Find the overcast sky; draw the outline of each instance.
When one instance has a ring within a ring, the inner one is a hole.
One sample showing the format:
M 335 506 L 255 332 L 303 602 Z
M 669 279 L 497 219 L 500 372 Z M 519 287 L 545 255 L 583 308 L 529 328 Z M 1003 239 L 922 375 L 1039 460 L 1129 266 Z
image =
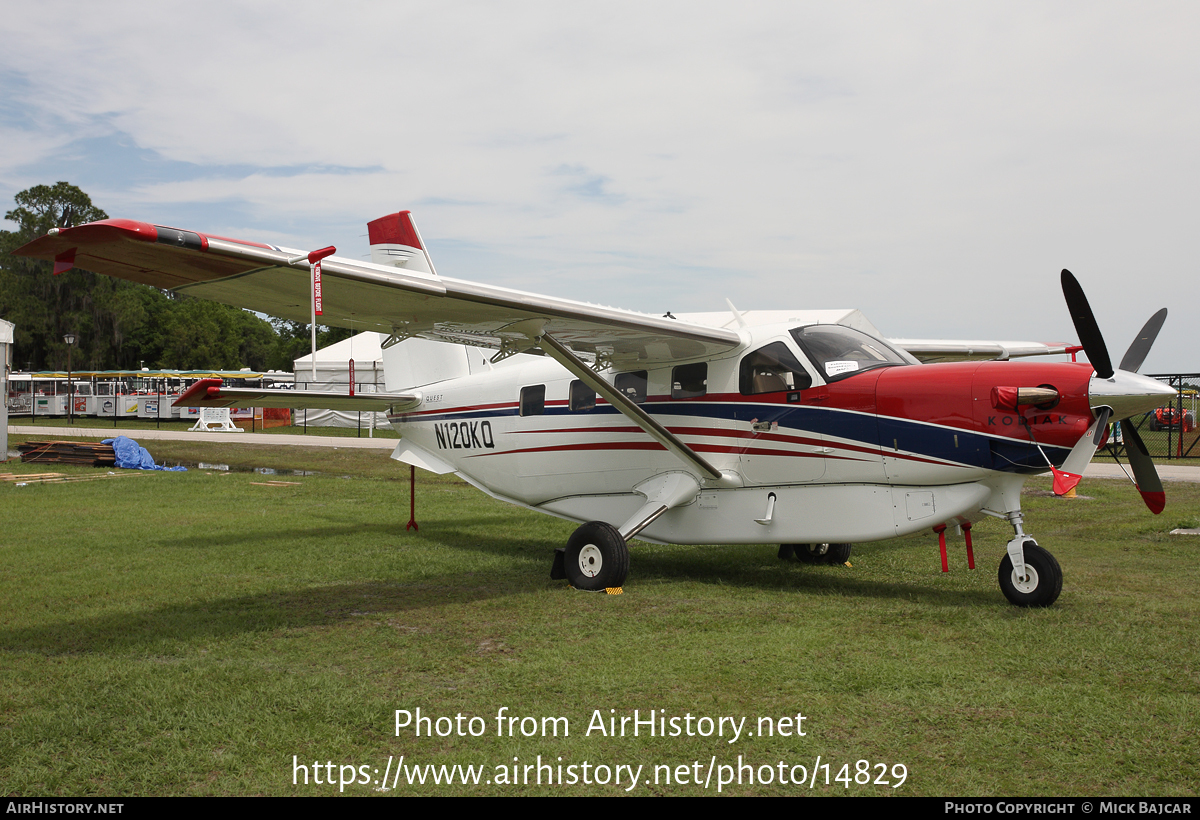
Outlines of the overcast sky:
M 1166 305 L 1172 313 L 1142 372 L 1200 372 L 1195 317 L 1200 298 L 1194 243 L 1200 218 L 1200 7 L 1194 3 L 665 3 L 456 3 L 8 3 L 0 43 L 0 203 L 28 186 L 65 180 L 82 187 L 110 215 L 301 248 L 337 245 L 341 256 L 366 257 L 366 221 L 411 208 L 441 274 L 656 313 L 753 308 L 860 308 L 885 336 L 1075 341 L 1057 279 L 1069 267 L 1088 293 L 1115 363 L 1151 312 Z

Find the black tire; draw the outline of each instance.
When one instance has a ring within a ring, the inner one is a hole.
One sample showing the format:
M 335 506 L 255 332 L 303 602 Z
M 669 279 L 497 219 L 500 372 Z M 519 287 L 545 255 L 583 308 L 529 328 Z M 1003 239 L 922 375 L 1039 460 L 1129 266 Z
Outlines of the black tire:
M 1053 555 L 1030 540 L 1024 543 L 1024 557 L 1029 579 L 1025 583 L 1018 582 L 1015 577 L 1011 558 L 1006 553 L 1000 564 L 998 575 L 1000 586 L 1006 598 L 1014 605 L 1024 607 L 1048 607 L 1056 601 L 1061 592 L 1063 578 L 1061 568 Z
M 806 544 L 784 545 L 792 547 L 796 561 L 808 564 L 827 564 L 840 565 L 849 560 L 852 545 L 845 543 L 818 543 L 816 544 Z
M 627 546 L 616 527 L 604 521 L 593 521 L 582 525 L 576 529 L 568 541 L 564 558 L 565 571 L 570 584 L 577 589 L 595 591 L 622 586 L 628 575 L 630 560 Z
M 789 544 L 780 544 L 778 552 L 778 558 L 781 560 L 794 560 L 795 556 L 795 550 L 793 545 Z
M 826 556 L 829 564 L 839 566 L 844 564 L 849 561 L 852 545 L 848 543 L 838 543 L 836 544 L 830 544 Z
M 795 560 L 801 563 L 810 564 L 824 563 L 825 557 L 823 550 L 826 545 L 822 544 L 794 544 L 793 547 Z

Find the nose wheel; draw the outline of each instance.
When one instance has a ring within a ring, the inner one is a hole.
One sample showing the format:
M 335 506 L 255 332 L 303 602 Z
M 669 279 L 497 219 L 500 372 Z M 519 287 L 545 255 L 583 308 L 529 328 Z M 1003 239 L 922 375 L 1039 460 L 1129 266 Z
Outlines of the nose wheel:
M 1024 559 L 1024 577 L 1017 574 L 1011 557 L 1006 554 L 1000 564 L 998 575 L 999 584 L 1006 598 L 1014 605 L 1024 607 L 1047 607 L 1054 603 L 1060 595 L 1062 586 L 1062 571 L 1054 556 L 1031 540 L 1026 540 L 1023 545 Z

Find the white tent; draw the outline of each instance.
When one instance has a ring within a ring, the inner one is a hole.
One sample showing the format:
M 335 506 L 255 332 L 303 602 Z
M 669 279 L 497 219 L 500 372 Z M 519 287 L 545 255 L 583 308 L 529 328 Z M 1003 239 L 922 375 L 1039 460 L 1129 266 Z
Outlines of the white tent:
M 8 444 L 7 436 L 8 420 L 8 392 L 7 379 L 10 368 L 11 352 L 14 339 L 14 324 L 0 319 L 0 462 L 7 460 Z
M 313 355 L 309 354 L 294 360 L 295 390 L 319 390 L 329 392 L 348 392 L 350 383 L 350 360 L 354 362 L 355 393 L 380 392 L 384 390 L 383 354 L 381 349 L 382 335 L 375 332 L 364 332 L 316 351 L 316 379 L 313 378 Z M 369 429 L 387 426 L 386 414 L 379 413 L 320 410 L 295 410 L 295 424 L 311 426 L 358 427 Z

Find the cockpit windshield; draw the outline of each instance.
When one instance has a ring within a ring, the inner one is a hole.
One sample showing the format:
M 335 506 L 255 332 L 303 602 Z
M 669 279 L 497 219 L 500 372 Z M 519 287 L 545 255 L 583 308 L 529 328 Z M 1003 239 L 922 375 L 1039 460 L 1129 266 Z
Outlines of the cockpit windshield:
M 903 365 L 913 363 L 905 355 L 881 340 L 862 332 L 842 325 L 832 324 L 808 326 L 791 330 L 791 334 L 813 364 L 829 383 L 863 371 L 886 366 Z

